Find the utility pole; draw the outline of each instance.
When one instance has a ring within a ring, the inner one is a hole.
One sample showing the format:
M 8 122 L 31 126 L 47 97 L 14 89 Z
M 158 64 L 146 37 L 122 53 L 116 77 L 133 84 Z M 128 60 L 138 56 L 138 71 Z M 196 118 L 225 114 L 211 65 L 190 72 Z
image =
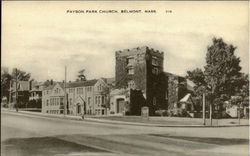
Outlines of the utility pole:
M 65 96 L 64 101 L 64 115 L 68 114 L 67 113 L 67 99 L 66 86 L 66 76 L 67 72 L 67 68 L 65 65 L 65 74 L 64 87 Z
M 17 72 L 17 67 L 16 69 L 16 86 L 15 84 L 16 90 L 16 110 L 18 113 L 18 87 L 17 89 L 18 84 L 17 83 L 18 83 Z
M 240 122 L 241 112 L 241 104 L 239 102 L 238 107 L 238 123 L 240 126 Z
M 9 103 L 8 106 L 10 110 L 11 97 L 11 80 L 10 80 L 9 93 Z
M 210 114 L 210 124 L 212 127 L 212 103 L 210 101 L 210 106 L 209 104 L 210 108 L 209 112 Z
M 215 85 L 213 81 L 212 87 L 212 91 L 211 96 L 212 96 L 210 100 L 209 108 L 210 110 L 209 109 L 210 117 L 210 124 L 212 127 L 212 118 L 213 112 L 213 108 L 214 96 L 215 98 L 214 94 L 215 90 Z
M 206 125 L 206 120 L 205 113 L 206 115 L 205 108 L 205 93 L 203 93 L 203 125 Z

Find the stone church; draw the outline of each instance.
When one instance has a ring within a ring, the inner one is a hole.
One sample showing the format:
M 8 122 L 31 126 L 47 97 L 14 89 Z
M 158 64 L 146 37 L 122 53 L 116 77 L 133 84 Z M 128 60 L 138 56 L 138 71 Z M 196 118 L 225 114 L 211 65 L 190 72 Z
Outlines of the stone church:
M 110 109 L 111 113 L 124 113 L 130 115 L 140 115 L 141 107 L 145 106 L 149 107 L 149 111 L 150 115 L 154 115 L 156 110 L 163 110 L 172 109 L 176 103 L 188 93 L 190 92 L 187 87 L 187 80 L 183 77 L 175 75 L 170 73 L 164 72 L 163 64 L 164 62 L 164 53 L 157 50 L 152 49 L 146 46 L 132 49 L 128 49 L 120 51 L 116 51 L 115 56 L 116 63 L 115 66 L 115 89 L 110 93 L 111 99 Z

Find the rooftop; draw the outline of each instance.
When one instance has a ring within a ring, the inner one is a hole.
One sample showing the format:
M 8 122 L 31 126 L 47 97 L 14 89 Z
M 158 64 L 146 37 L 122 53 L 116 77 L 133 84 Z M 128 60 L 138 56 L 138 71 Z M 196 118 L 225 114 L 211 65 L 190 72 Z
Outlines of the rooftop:
M 18 91 L 29 91 L 29 81 L 18 81 L 17 86 Z M 16 91 L 16 82 L 13 82 L 12 90 L 13 89 L 12 91 Z
M 66 84 L 66 88 L 71 88 L 80 87 L 87 86 L 91 86 L 95 85 L 98 80 L 97 79 L 93 79 L 93 80 L 82 81 L 70 82 Z
M 69 82 L 66 84 L 66 88 L 71 88 L 80 87 L 87 86 L 91 86 L 95 85 L 98 80 L 96 79 L 92 79 L 94 80 L 81 81 Z M 64 87 L 64 83 L 62 82 L 57 82 L 53 83 L 53 85 L 49 85 L 48 87 L 44 88 L 44 90 L 50 90 L 57 84 L 59 84 L 63 89 Z
M 155 54 L 156 55 L 163 56 L 164 54 L 165 53 L 158 51 L 160 50 L 156 50 L 152 48 L 150 48 L 147 46 L 141 46 L 143 47 L 138 47 L 130 49 L 128 49 L 120 50 L 116 51 L 116 57 L 117 55 L 122 56 L 124 56 L 134 54 L 144 53 L 145 54 L 147 52 L 151 52 Z

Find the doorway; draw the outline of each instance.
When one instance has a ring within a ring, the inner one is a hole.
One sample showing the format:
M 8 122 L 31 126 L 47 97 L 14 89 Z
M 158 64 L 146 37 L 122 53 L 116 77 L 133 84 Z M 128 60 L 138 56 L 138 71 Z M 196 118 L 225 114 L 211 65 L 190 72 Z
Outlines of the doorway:
M 80 115 L 81 113 L 81 107 L 79 103 L 76 105 L 76 109 L 77 115 Z
M 125 100 L 123 98 L 119 98 L 118 100 L 117 98 L 117 113 L 122 113 L 124 109 L 125 104 Z

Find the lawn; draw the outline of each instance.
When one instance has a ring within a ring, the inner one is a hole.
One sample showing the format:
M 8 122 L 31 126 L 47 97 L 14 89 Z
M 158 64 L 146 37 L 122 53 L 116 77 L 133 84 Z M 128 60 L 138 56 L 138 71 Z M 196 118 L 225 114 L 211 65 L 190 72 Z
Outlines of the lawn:
M 98 116 L 100 117 L 93 117 L 93 118 L 105 120 L 119 121 L 126 122 L 142 123 L 155 124 L 174 125 L 203 125 L 203 119 L 201 118 L 191 118 L 173 117 L 154 117 L 144 118 L 140 116 L 106 116 L 102 117 Z M 239 124 L 239 120 L 234 118 L 235 119 L 231 118 L 232 119 L 213 119 L 213 124 L 214 126 L 221 125 L 237 125 Z M 249 124 L 249 120 L 245 119 L 241 119 L 240 122 L 241 125 L 247 125 Z M 210 123 L 209 119 L 206 119 L 206 125 L 210 125 Z

